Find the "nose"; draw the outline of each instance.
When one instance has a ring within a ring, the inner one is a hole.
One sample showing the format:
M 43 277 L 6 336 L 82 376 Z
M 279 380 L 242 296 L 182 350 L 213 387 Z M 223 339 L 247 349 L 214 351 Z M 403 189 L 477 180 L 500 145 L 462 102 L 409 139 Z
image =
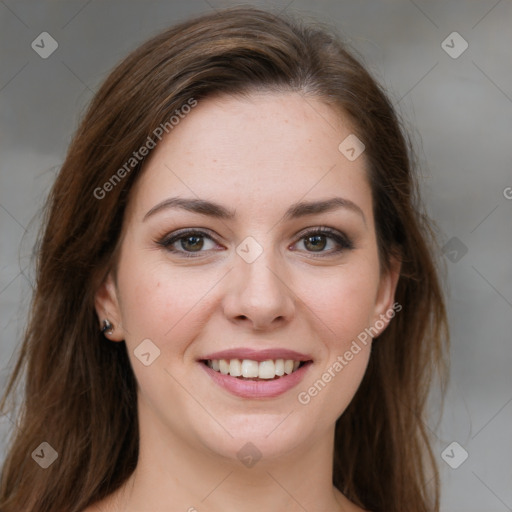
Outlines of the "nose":
M 234 268 L 230 274 L 229 288 L 224 298 L 224 313 L 230 321 L 241 325 L 246 324 L 253 330 L 273 330 L 290 322 L 294 315 L 296 298 L 289 277 L 282 267 L 277 264 L 277 259 L 270 256 L 271 251 L 265 251 L 254 261 L 250 264 L 238 257 Z

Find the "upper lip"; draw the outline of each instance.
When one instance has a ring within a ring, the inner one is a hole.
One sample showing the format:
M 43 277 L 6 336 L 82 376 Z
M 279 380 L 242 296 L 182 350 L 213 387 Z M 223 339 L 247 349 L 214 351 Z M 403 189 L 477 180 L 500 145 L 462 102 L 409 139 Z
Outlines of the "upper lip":
M 288 349 L 276 348 L 264 349 L 262 350 L 246 348 L 234 348 L 211 353 L 199 359 L 202 360 L 218 360 L 223 359 L 227 360 L 234 359 L 247 359 L 262 362 L 260 361 L 281 359 L 299 361 L 308 361 L 312 360 L 311 356 Z

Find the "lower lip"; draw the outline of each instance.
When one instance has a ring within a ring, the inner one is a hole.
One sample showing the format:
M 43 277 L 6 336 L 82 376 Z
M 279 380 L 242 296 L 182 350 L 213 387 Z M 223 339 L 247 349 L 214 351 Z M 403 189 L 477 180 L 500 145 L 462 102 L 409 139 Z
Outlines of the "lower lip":
M 250 380 L 243 380 L 229 375 L 225 375 L 210 368 L 205 364 L 201 362 L 199 363 L 215 383 L 238 397 L 255 399 L 260 398 L 271 398 L 276 397 L 295 387 L 303 378 L 311 365 L 311 362 L 306 363 L 293 373 L 279 377 L 279 379 L 254 381 Z

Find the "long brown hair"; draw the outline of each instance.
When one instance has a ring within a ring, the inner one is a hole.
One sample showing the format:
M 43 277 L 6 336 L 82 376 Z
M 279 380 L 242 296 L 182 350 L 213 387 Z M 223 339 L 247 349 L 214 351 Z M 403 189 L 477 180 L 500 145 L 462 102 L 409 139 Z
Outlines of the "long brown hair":
M 126 167 L 135 152 L 191 98 L 199 102 L 210 95 L 249 93 L 253 90 L 292 91 L 318 98 L 351 118 L 358 137 L 364 142 L 369 179 L 371 184 L 380 258 L 384 268 L 393 254 L 403 261 L 395 298 L 403 307 L 374 345 L 366 375 L 351 404 L 335 424 L 334 483 L 351 501 L 374 512 L 422 512 L 439 510 L 439 480 L 425 425 L 425 406 L 433 373 L 443 367 L 448 333 L 444 301 L 433 256 L 434 239 L 427 216 L 423 215 L 411 162 L 412 153 L 394 109 L 381 88 L 335 34 L 328 29 L 249 7 L 236 7 L 184 21 L 144 43 L 117 66 L 97 92 L 76 133 L 48 199 L 38 251 L 36 283 L 29 321 L 20 355 L 0 406 L 5 410 L 9 395 L 13 397 L 22 376 L 25 381 L 23 403 L 1 477 L 0 504 L 1 512 L 78 512 L 122 486 L 133 471 L 138 459 L 137 384 L 123 343 L 109 343 L 99 331 L 93 296 L 114 263 L 124 212 L 134 183 L 147 157 Z M 44 441 L 58 452 L 58 460 L 44 470 L 31 459 L 31 454 Z M 121 179 L 104 186 L 125 165 Z

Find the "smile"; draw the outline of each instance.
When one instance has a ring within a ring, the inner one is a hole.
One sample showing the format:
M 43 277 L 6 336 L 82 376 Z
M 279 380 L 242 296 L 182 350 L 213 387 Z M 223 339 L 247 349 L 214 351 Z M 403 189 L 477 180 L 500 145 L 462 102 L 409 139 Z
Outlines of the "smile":
M 269 349 L 257 350 L 246 348 L 239 348 L 221 351 L 203 356 L 198 362 L 201 368 L 205 371 L 212 381 L 224 390 L 237 397 L 255 399 L 274 398 L 292 389 L 300 383 L 313 364 L 313 358 L 309 355 L 286 349 Z
M 291 359 L 278 359 L 274 360 L 270 359 L 260 362 L 249 359 L 222 359 L 216 359 L 203 361 L 207 366 L 216 372 L 233 377 L 250 380 L 266 380 L 277 379 L 290 374 L 298 370 L 301 365 L 305 364 L 305 362 Z

